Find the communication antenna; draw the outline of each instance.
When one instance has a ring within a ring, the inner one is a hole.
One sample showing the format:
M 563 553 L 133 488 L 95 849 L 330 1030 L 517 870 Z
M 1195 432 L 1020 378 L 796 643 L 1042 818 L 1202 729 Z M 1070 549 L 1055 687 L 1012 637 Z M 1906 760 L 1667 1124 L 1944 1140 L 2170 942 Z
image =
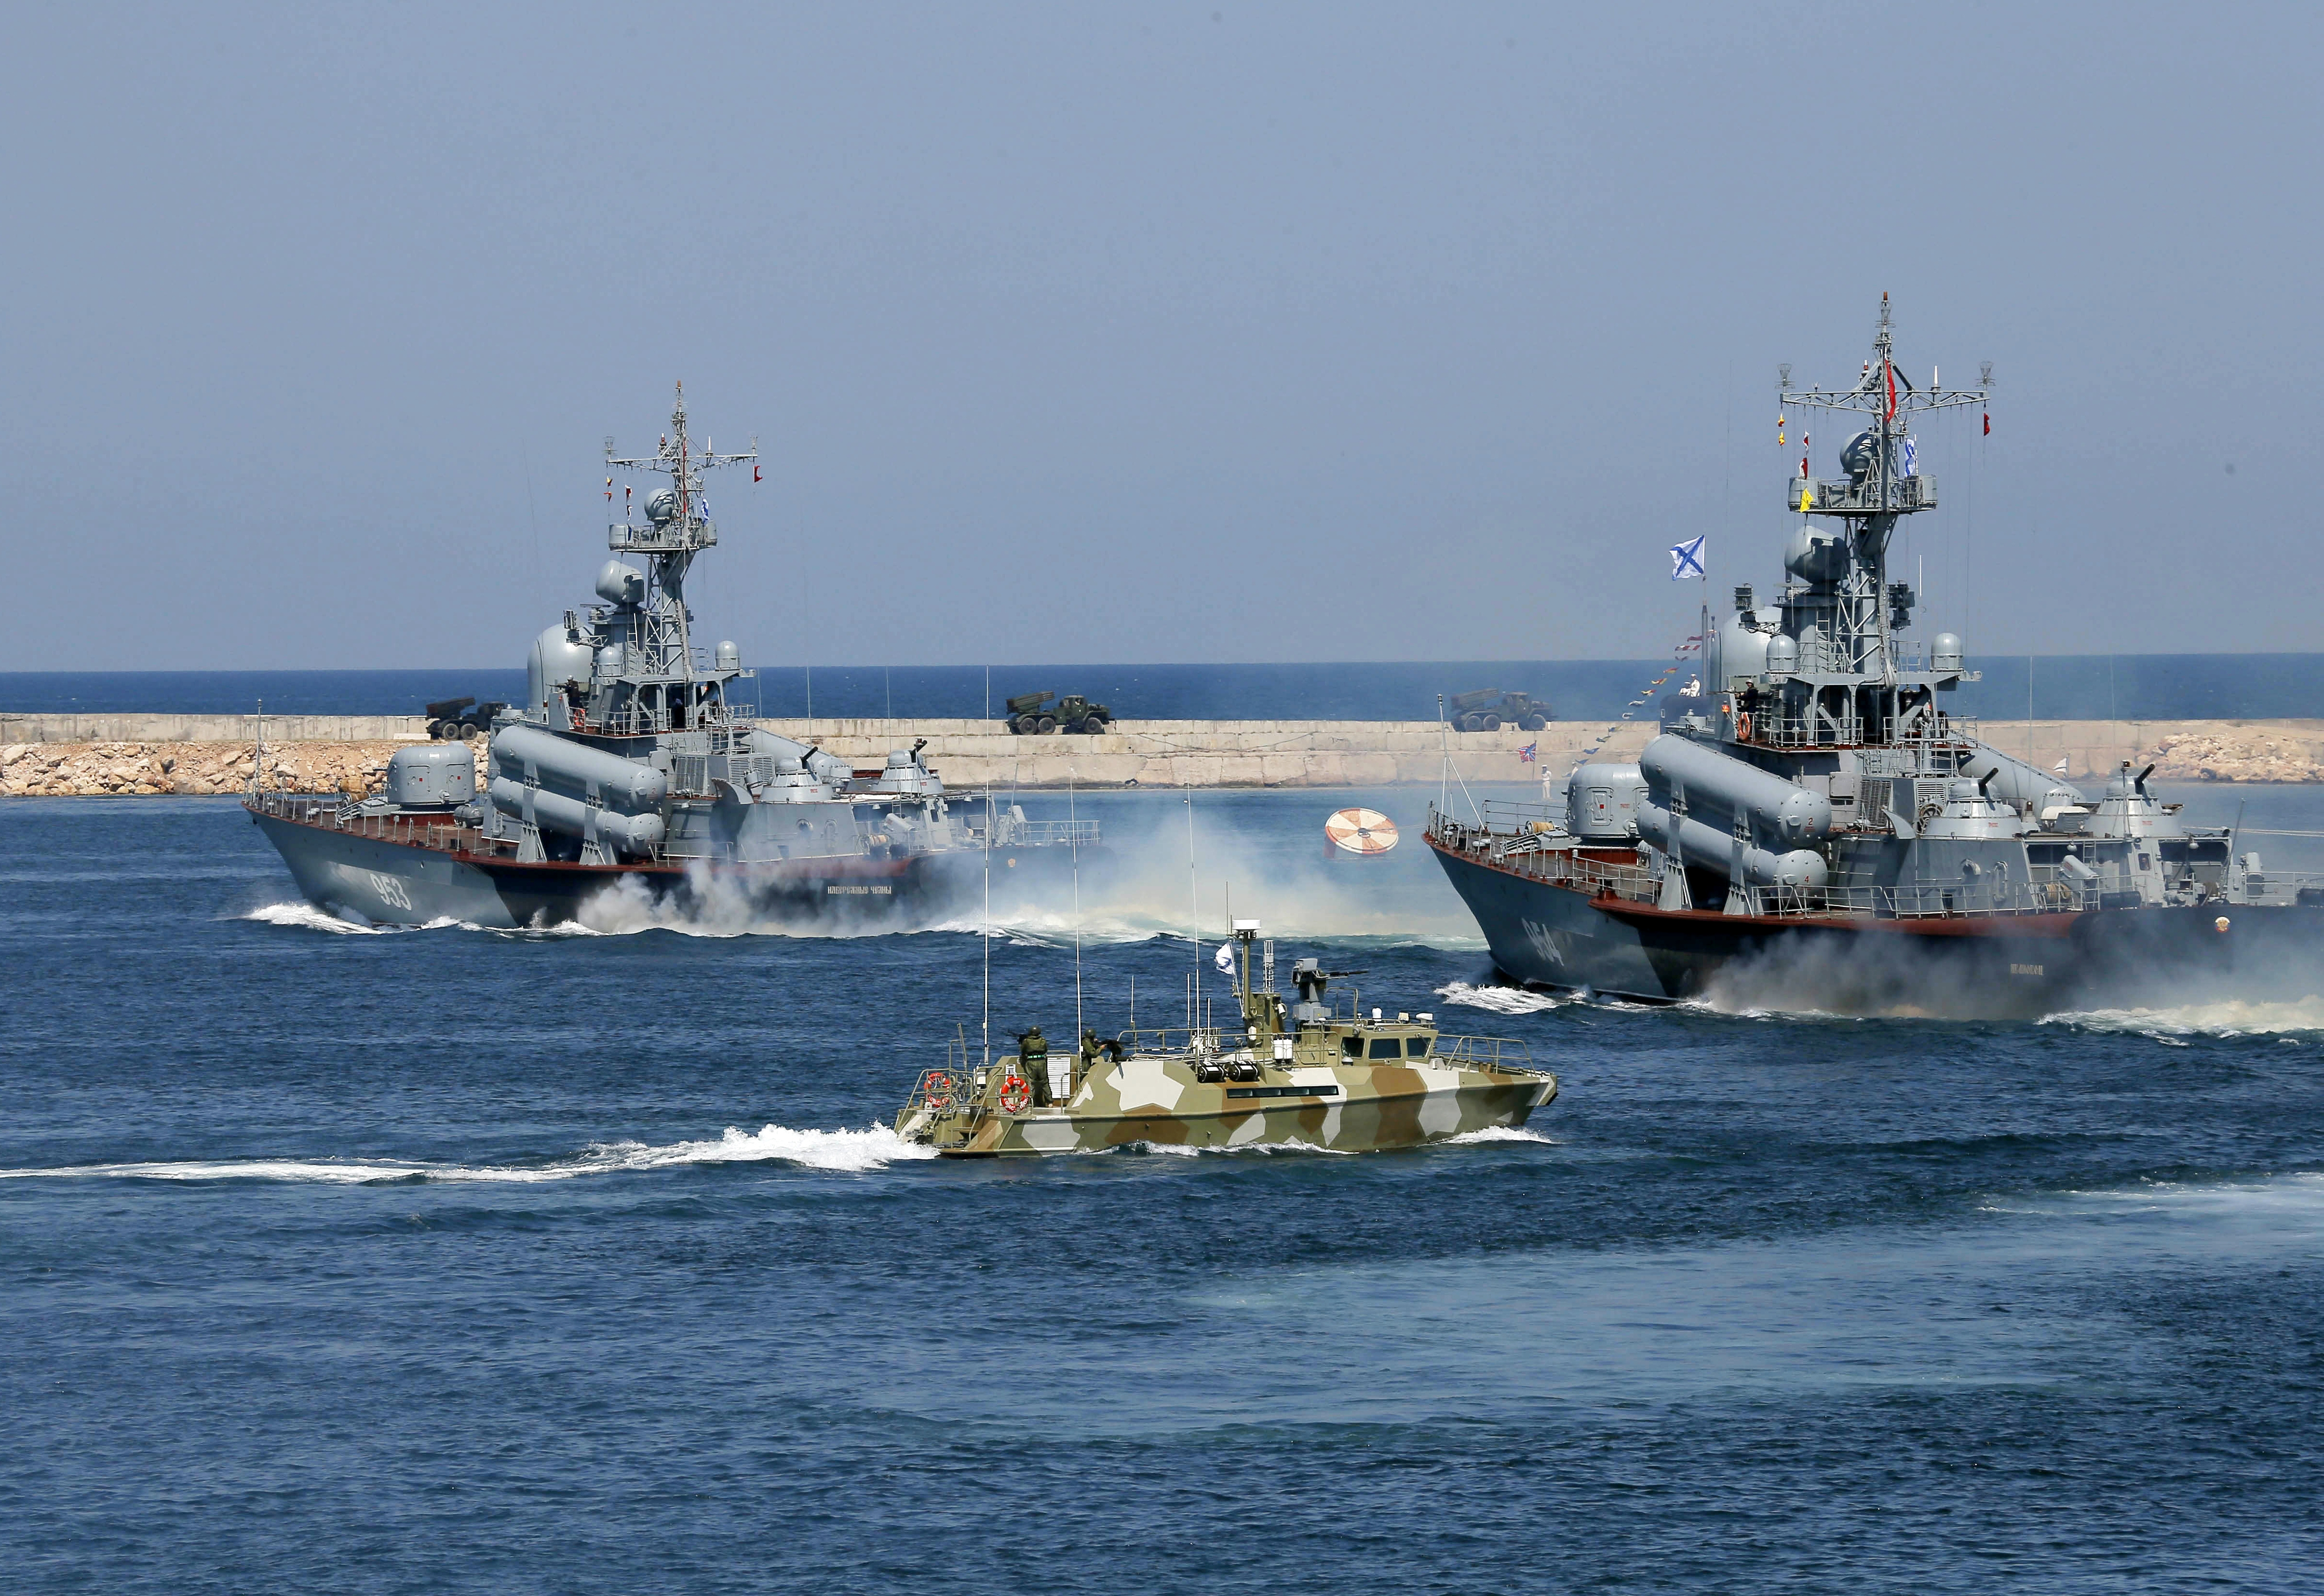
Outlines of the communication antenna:
M 1074 768 L 1068 764 L 1069 826 L 1067 840 L 1073 872 L 1073 895 L 1074 927 L 1076 1021 L 1075 1040 L 1078 1047 L 1085 1028 L 1084 1020 L 1082 955 L 1083 927 L 1078 890 L 1078 844 L 1077 818 L 1074 804 Z
M 669 477 L 668 515 L 656 521 L 658 494 L 648 498 L 648 524 L 609 523 L 608 548 L 614 553 L 635 553 L 649 557 L 648 588 L 629 646 L 640 652 L 648 673 L 690 682 L 694 678 L 683 584 L 695 555 L 718 541 L 703 497 L 703 474 L 710 469 L 759 461 L 756 437 L 746 452 L 721 454 L 706 447 L 697 449 L 690 437 L 681 381 L 677 383 L 670 433 L 662 436 L 652 456 L 619 457 L 613 438 L 605 438 L 604 463 L 608 470 L 651 471 Z
M 1201 939 L 1199 934 L 1199 891 L 1191 784 L 1189 780 L 1182 784 L 1187 823 L 1190 882 L 1190 935 L 1192 938 L 1192 971 L 1188 989 L 1188 1029 L 1190 1033 L 1196 1029 L 1194 1006 L 1201 976 Z
M 991 789 L 988 783 L 986 826 L 983 829 L 982 870 L 983 906 L 979 935 L 982 963 L 982 1047 L 984 1068 L 991 1066 L 990 1037 L 991 855 L 995 818 Z

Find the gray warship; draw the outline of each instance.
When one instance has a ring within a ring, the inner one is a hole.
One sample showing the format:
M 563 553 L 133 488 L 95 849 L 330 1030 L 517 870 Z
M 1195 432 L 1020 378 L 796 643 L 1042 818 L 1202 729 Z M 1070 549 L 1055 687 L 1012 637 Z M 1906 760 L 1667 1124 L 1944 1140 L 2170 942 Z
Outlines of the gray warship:
M 918 742 L 869 770 L 753 724 L 737 646 L 722 641 L 706 656 L 691 641 L 687 584 L 698 556 L 719 541 L 702 492 L 706 471 L 757 463 L 757 450 L 722 455 L 692 440 L 680 383 L 669 432 L 650 456 L 622 457 L 606 439 L 608 485 L 619 471 L 657 472 L 669 480 L 607 529 L 611 558 L 596 576 L 597 605 L 567 613 L 530 647 L 524 702 L 493 716 L 483 787 L 467 742 L 434 742 L 398 750 L 388 761 L 383 790 L 364 797 L 285 793 L 254 784 L 244 805 L 312 903 L 364 923 L 534 927 L 572 921 L 602 892 L 626 891 L 684 913 L 729 907 L 782 919 L 900 927 L 969 905 L 994 884 L 1004 897 L 1038 891 L 1089 861 L 1099 842 L 1095 822 L 1027 821 L 1020 807 L 952 798 Z
M 1911 1011 L 2006 1017 L 2185 995 L 2300 996 L 2324 991 L 2324 881 L 2264 871 L 2233 827 L 2194 827 L 2148 788 L 2152 769 L 2118 768 L 2097 798 L 1987 743 L 1948 700 L 1969 673 L 1960 637 L 1941 631 L 1923 647 L 1906 639 L 1917 595 L 1887 577 L 1890 544 L 1902 518 L 1934 508 L 1937 483 L 1914 465 L 1914 417 L 1987 401 L 1989 365 L 1974 391 L 1916 387 L 1895 362 L 1890 307 L 1884 294 L 1871 357 L 1852 389 L 1794 389 L 1784 367 L 1782 404 L 1853 415 L 1837 479 L 1813 477 L 1808 458 L 1783 488 L 1785 510 L 1797 517 L 1772 603 L 1738 586 L 1732 612 L 1716 624 L 1705 607 L 1703 689 L 1646 744 L 1637 763 L 1582 762 L 1568 775 L 1563 806 L 1486 803 L 1462 816 L 1433 807 L 1425 840 L 1478 920 L 1501 972 L 1526 983 L 1663 1003 L 1711 994 L 1723 978 L 1742 1001 L 1845 1011 Z

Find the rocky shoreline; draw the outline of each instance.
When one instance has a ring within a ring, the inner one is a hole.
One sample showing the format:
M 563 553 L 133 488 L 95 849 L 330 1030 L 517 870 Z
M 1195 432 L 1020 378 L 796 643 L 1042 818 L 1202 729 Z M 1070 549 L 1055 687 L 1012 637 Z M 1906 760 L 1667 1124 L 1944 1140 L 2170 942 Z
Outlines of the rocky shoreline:
M 18 743 L 0 746 L 0 797 L 121 797 L 239 793 L 250 784 L 255 757 L 251 743 Z M 290 790 L 360 794 L 375 789 L 383 779 L 388 758 L 405 743 L 383 742 L 285 743 L 267 747 L 268 785 Z M 481 761 L 483 743 L 475 743 Z
M 927 730 L 927 759 L 954 789 L 1153 786 L 1323 788 L 1436 783 L 1446 750 L 1467 781 L 1510 782 L 1563 773 L 1582 750 L 1603 741 L 1602 758 L 1635 759 L 1652 725 L 1558 722 L 1540 734 L 1513 731 L 1444 735 L 1431 723 L 1122 723 L 1108 736 L 1013 738 L 984 723 L 821 722 L 766 724 L 871 768 Z M 2088 789 L 2125 760 L 2154 765 L 2162 780 L 2278 783 L 2324 782 L 2324 720 L 2148 724 L 2057 722 L 1983 727 L 1988 743 L 2048 770 L 2062 759 L 2068 778 Z M 0 797 L 117 797 L 235 794 L 250 785 L 254 752 L 249 741 L 0 743 Z M 395 738 L 269 740 L 267 785 L 294 790 L 362 793 L 377 788 L 392 752 L 415 741 L 410 733 Z M 481 773 L 485 743 L 474 740 Z

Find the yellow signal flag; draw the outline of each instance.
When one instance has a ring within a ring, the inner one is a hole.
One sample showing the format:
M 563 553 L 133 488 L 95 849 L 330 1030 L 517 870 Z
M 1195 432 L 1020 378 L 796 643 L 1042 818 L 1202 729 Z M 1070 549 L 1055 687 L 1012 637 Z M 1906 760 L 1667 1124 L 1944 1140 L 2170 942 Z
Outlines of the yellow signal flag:
M 1811 506 L 1812 496 L 1812 481 L 1803 479 L 1799 508 L 1801 513 L 1806 513 Z

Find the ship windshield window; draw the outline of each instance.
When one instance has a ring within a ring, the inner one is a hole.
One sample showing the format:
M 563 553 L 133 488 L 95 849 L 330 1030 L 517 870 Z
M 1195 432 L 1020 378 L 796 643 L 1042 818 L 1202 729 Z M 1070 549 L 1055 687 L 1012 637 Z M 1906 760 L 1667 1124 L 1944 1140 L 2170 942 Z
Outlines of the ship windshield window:
M 1358 1058 L 1362 1056 L 1363 1043 L 1361 1038 L 1352 1037 L 1342 1038 L 1343 1055 L 1351 1058 Z
M 1394 1058 L 1402 1056 L 1402 1046 L 1400 1038 L 1373 1038 L 1370 1046 L 1369 1056 L 1373 1059 Z
M 1406 1051 L 1407 1056 L 1416 1057 L 1425 1056 L 1429 1050 L 1429 1038 L 1423 1037 L 1406 1038 Z

